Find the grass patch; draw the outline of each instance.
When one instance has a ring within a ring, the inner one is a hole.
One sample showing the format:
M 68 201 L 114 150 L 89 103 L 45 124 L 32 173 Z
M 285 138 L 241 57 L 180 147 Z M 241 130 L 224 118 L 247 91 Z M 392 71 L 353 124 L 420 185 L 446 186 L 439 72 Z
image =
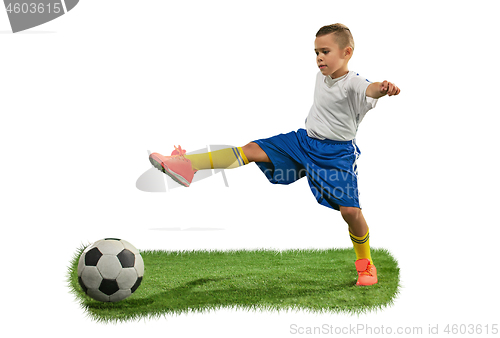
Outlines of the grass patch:
M 272 311 L 303 310 L 317 312 L 341 312 L 355 314 L 380 309 L 392 304 L 399 291 L 399 268 L 397 262 L 386 249 L 372 249 L 372 257 L 377 267 L 379 283 L 369 287 L 356 287 L 357 275 L 354 265 L 355 255 L 353 249 L 299 250 L 274 251 L 270 250 L 208 251 L 141 251 L 145 266 L 144 278 L 141 285 L 133 295 L 119 303 L 104 303 L 96 301 L 84 294 L 77 281 L 77 269 L 78 259 L 83 249 L 79 249 L 71 262 L 68 273 L 68 282 L 72 292 L 90 317 L 97 321 L 112 322 L 149 318 L 191 312 L 201 312 L 224 308 L 235 308 L 249 310 L 268 310 Z

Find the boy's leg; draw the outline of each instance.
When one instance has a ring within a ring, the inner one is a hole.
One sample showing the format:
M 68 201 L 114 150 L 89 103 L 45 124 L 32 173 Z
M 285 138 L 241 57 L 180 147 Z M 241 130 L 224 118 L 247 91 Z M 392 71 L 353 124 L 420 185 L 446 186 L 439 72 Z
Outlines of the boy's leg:
M 196 154 L 187 154 L 183 156 L 189 160 L 192 166 L 193 170 L 216 169 L 227 169 L 236 168 L 245 165 L 249 163 L 244 152 L 241 147 L 231 147 L 214 151 Z
M 372 285 L 378 282 L 376 269 L 371 258 L 369 240 L 369 230 L 365 219 L 360 209 L 355 207 L 348 207 L 340 206 L 340 211 L 343 218 L 348 223 L 350 236 L 356 255 L 356 267 L 359 277 L 357 285 Z
M 253 142 L 251 142 L 246 145 L 242 147 L 242 149 L 247 158 L 249 162 L 271 162 L 268 156 L 257 143 Z
M 189 155 L 184 156 L 191 161 L 192 166 L 194 170 L 213 169 L 229 169 L 238 167 L 253 162 L 271 162 L 267 155 L 258 144 L 251 142 L 242 147 L 227 148 L 211 152 Z
M 243 147 L 233 147 L 205 153 L 198 154 L 186 155 L 184 150 L 179 147 L 174 150 L 170 156 L 166 156 L 156 153 L 150 154 L 150 162 L 157 168 L 169 176 L 182 185 L 189 186 L 193 178 L 194 173 L 198 170 L 209 169 L 227 169 L 234 168 L 245 165 L 251 162 L 271 162 L 267 155 L 258 144 L 252 142 Z
M 368 231 L 368 227 L 363 215 L 361 209 L 354 207 L 348 207 L 340 206 L 340 211 L 342 216 L 347 223 L 348 224 L 350 233 L 356 236 L 361 237 L 365 235 Z

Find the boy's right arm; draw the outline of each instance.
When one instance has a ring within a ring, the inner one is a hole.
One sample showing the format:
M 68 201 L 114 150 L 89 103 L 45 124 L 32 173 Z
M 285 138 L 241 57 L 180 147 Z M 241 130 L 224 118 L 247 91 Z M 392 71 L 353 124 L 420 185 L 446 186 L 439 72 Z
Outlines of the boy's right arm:
M 397 95 L 400 93 L 400 89 L 392 83 L 385 80 L 386 81 L 372 83 L 367 87 L 366 92 L 366 96 L 376 99 L 377 99 L 386 95 L 393 96 L 393 95 Z

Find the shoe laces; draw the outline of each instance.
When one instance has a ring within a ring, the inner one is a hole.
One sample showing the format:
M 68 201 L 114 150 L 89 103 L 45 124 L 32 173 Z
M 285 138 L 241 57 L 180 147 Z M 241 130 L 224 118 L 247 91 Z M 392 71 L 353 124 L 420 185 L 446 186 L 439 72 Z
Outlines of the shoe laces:
M 362 271 L 358 271 L 359 275 L 367 275 L 372 276 L 371 269 L 372 271 L 372 264 L 368 264 L 366 270 Z
M 171 155 L 171 157 L 176 158 L 177 158 L 181 159 L 185 161 L 189 160 L 183 155 L 186 153 L 186 150 L 183 150 L 180 145 L 177 148 L 174 144 L 174 147 L 177 152 L 177 154 L 175 155 Z
M 183 150 L 180 145 L 177 148 L 174 144 L 174 147 L 178 154 L 174 155 L 171 155 L 171 158 L 174 158 L 182 160 L 188 162 L 190 162 L 191 161 L 184 156 L 184 155 L 186 152 L 186 150 Z M 194 173 L 195 173 L 199 170 L 193 168 Z

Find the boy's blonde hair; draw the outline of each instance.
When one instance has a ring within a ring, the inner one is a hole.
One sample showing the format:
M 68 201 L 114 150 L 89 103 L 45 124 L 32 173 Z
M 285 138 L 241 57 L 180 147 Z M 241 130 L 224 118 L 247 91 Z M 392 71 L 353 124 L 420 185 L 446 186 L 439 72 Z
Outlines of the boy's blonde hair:
M 333 33 L 335 37 L 335 40 L 338 45 L 340 49 L 344 49 L 346 47 L 351 47 L 354 51 L 354 41 L 351 33 L 348 27 L 339 23 L 328 25 L 329 26 L 324 26 L 317 31 L 316 37 L 317 37 Z

